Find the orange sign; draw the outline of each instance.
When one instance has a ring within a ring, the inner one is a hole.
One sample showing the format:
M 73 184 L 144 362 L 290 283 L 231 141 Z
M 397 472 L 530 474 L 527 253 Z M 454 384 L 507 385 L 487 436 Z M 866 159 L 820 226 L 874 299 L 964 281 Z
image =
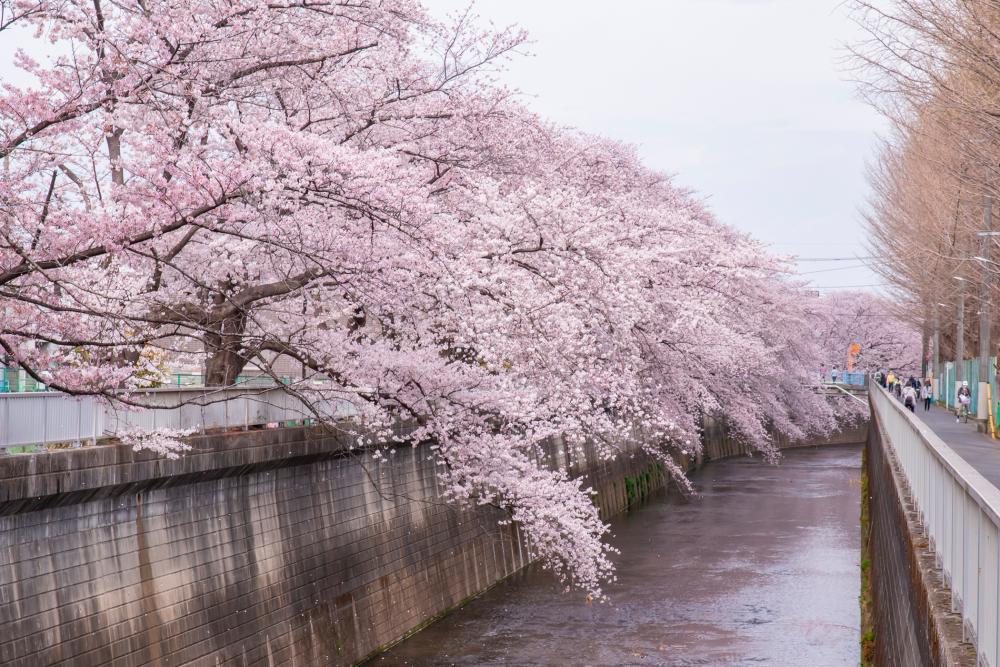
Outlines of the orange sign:
M 860 344 L 856 343 L 852 343 L 849 347 L 848 352 L 848 357 L 847 368 L 848 372 L 853 372 L 855 361 L 856 355 L 860 352 L 861 348 Z

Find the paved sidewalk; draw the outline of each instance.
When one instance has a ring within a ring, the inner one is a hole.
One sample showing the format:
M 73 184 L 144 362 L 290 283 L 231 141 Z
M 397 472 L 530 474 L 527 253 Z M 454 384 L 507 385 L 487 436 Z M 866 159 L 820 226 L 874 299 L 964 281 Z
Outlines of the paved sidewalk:
M 921 419 L 950 447 L 996 486 L 1000 489 L 1000 439 L 994 440 L 988 435 L 978 432 L 971 417 L 968 423 L 956 423 L 954 413 L 933 405 L 929 411 L 924 411 L 922 401 L 917 406 L 915 413 Z

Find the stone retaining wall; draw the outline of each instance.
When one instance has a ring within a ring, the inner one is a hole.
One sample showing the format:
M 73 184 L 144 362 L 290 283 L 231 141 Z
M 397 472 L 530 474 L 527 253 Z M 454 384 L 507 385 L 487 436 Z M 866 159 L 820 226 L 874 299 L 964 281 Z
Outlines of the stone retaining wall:
M 331 434 L 301 428 L 234 433 L 193 439 L 194 451 L 174 462 L 115 446 L 0 458 L 0 664 L 9 665 L 325 665 L 349 664 L 418 627 L 526 565 L 528 552 L 517 528 L 498 526 L 499 512 L 488 508 L 458 509 L 442 502 L 435 467 L 424 449 L 401 448 L 384 464 L 350 451 L 351 433 Z M 631 499 L 663 484 L 663 478 L 644 456 L 610 463 L 600 462 L 589 448 L 574 453 L 554 444 L 552 454 L 599 491 L 598 501 L 605 516 L 621 511 Z
M 299 428 L 210 435 L 192 439 L 194 450 L 175 462 L 116 445 L 44 454 L 0 457 L 0 664 L 30 667 L 53 664 L 134 666 L 143 665 L 348 665 L 395 641 L 528 564 L 524 537 L 515 526 L 498 526 L 499 511 L 487 508 L 460 509 L 442 502 L 438 477 L 425 449 L 401 448 L 382 464 L 349 449 L 356 436 L 346 425 L 341 433 Z M 554 442 L 549 456 L 594 487 L 603 517 L 610 517 L 665 484 L 663 473 L 642 454 L 612 462 L 601 461 L 588 446 L 575 453 Z M 703 461 L 743 453 L 718 424 L 707 428 Z M 858 443 L 857 433 L 840 438 Z M 701 463 L 684 459 L 684 468 Z

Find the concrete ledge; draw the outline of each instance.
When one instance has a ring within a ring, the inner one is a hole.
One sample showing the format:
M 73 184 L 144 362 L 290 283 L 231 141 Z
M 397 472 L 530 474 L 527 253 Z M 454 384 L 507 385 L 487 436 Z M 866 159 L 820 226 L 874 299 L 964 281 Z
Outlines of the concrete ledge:
M 32 454 L 0 456 L 0 515 L 29 511 L 65 504 L 109 497 L 177 484 L 209 480 L 281 466 L 305 463 L 321 458 L 348 454 L 357 437 L 356 427 L 345 423 L 342 428 L 328 427 L 303 427 L 241 431 L 194 436 L 187 440 L 193 449 L 176 460 L 169 460 L 150 452 L 136 452 L 121 443 Z

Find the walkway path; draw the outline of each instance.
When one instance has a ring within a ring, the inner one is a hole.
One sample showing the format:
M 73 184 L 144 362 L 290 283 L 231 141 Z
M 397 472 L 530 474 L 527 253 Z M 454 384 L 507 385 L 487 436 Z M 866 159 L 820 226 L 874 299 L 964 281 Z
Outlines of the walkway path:
M 994 440 L 987 435 L 977 431 L 976 426 L 971 419 L 968 423 L 956 423 L 954 414 L 934 405 L 929 411 L 924 411 L 921 403 L 917 408 L 915 414 L 925 422 L 944 442 L 997 487 L 1000 488 L 1000 439 Z

